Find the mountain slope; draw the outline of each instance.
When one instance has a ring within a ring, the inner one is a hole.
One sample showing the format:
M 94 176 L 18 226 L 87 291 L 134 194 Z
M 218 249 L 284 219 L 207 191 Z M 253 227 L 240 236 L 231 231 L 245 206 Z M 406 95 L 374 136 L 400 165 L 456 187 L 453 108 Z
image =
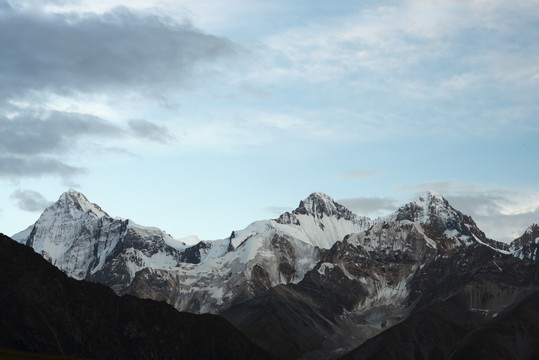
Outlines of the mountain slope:
M 486 321 L 475 320 L 474 324 L 469 321 L 474 318 L 474 314 L 463 308 L 456 297 L 431 305 L 413 314 L 405 321 L 369 340 L 357 349 L 340 359 L 375 359 L 379 360 L 422 359 L 512 359 L 534 359 L 539 358 L 539 292 L 536 291 L 497 317 Z
M 0 348 L 76 357 L 114 359 L 181 359 L 203 358 L 208 359 L 264 359 L 268 357 L 263 351 L 253 345 L 231 325 L 221 318 L 213 315 L 196 315 L 178 312 L 167 304 L 126 296 L 120 298 L 103 285 L 77 281 L 68 277 L 31 250 L 0 234 L 0 309 Z
M 480 358 L 505 359 L 536 359 L 539 355 L 539 273 L 537 267 L 513 257 L 494 252 L 493 250 L 475 245 L 465 249 L 461 249 L 450 257 L 437 259 L 421 271 L 411 283 L 411 292 L 417 300 L 415 307 L 407 319 L 367 341 L 352 352 L 343 357 L 343 359 L 476 359 Z
M 272 288 L 259 296 L 224 310 L 221 314 L 249 336 L 251 340 L 282 358 L 334 358 L 404 319 L 415 309 L 460 291 L 470 298 L 467 309 L 487 317 L 512 304 L 523 293 L 537 284 L 537 268 L 489 245 L 484 237 L 471 218 L 466 217 L 454 209 L 438 195 L 429 193 L 424 198 L 402 207 L 390 216 L 375 220 L 368 230 L 349 235 L 321 254 L 320 260 L 299 283 Z M 430 196 L 438 198 L 424 201 Z M 500 276 L 500 269 L 504 270 L 504 276 Z M 485 309 L 491 312 L 483 315 Z M 317 329 L 314 335 L 311 329 Z

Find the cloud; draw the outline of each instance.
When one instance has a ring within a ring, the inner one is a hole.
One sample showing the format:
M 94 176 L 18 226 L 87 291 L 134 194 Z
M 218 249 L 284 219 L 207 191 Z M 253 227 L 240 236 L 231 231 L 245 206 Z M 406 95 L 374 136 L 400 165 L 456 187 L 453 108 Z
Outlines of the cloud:
M 293 151 L 292 157 L 297 154 L 297 146 L 300 141 L 315 142 L 317 147 L 321 142 L 337 142 L 347 135 L 343 130 L 333 124 L 319 120 L 311 111 L 292 111 L 288 114 L 280 112 L 269 111 L 257 111 L 250 109 L 245 109 L 231 114 L 212 112 L 207 113 L 204 118 L 199 118 L 185 124 L 175 137 L 180 141 L 174 144 L 183 149 L 216 149 L 220 152 L 225 151 L 246 151 L 245 148 L 263 147 L 267 150 L 272 152 Z
M 127 122 L 130 129 L 136 137 L 156 142 L 160 142 L 165 143 L 172 141 L 174 138 L 170 133 L 167 128 L 163 126 L 159 126 L 149 121 L 142 119 L 134 119 Z
M 22 177 L 40 177 L 46 175 L 58 175 L 63 177 L 67 177 L 80 174 L 87 171 L 83 168 L 69 165 L 59 160 L 52 157 L 42 156 L 26 156 L 0 155 L 0 177 L 4 177 L 10 179 L 15 180 Z
M 415 184 L 401 185 L 397 187 L 397 191 L 408 191 L 423 192 L 427 190 L 432 190 L 438 192 L 443 195 L 450 192 L 460 192 L 458 193 L 474 191 L 479 189 L 478 185 L 458 181 L 450 180 L 443 180 L 441 181 L 433 181 L 417 183 Z
M 446 196 L 447 200 L 456 208 L 472 217 L 488 236 L 500 241 L 509 242 L 522 235 L 525 229 L 533 223 L 539 223 L 539 191 L 529 191 L 525 193 L 517 190 L 511 190 L 497 189 L 499 190 L 479 191 L 471 193 L 453 194 Z
M 42 2 L 30 0 L 14 3 L 0 0 L 0 80 L 0 178 L 37 177 L 45 175 L 57 175 L 65 178 L 86 171 L 73 163 L 81 161 L 76 155 L 94 148 L 94 154 L 100 154 L 100 149 L 117 148 L 117 140 L 124 138 L 164 143 L 170 143 L 175 138 L 167 128 L 144 119 L 127 120 L 120 113 L 94 114 L 96 98 L 101 111 L 112 98 L 143 99 L 168 108 L 177 101 L 177 91 L 192 88 L 197 81 L 211 82 L 219 77 L 225 66 L 231 66 L 246 53 L 244 49 L 227 39 L 206 34 L 186 23 L 181 23 L 169 17 L 148 11 L 144 13 L 118 7 L 99 14 L 88 12 L 50 12 L 51 8 L 71 4 L 62 0 Z M 66 111 L 81 102 L 87 105 L 80 112 Z
M 12 8 L 10 4 L 7 0 L 0 0 L 0 11 L 2 11 L 11 10 Z
M 354 170 L 350 170 L 340 173 L 339 176 L 346 179 L 358 179 L 369 178 L 377 175 L 377 172 L 372 171 L 368 170 L 358 169 L 352 169 Z
M 529 226 L 534 223 L 539 223 L 539 209 L 534 211 L 515 215 L 506 215 L 484 216 L 477 215 L 473 217 L 479 227 L 485 231 L 486 235 L 496 240 L 506 242 L 508 243 L 517 238 L 520 237 Z
M 85 145 L 86 150 L 91 149 L 95 153 L 113 153 L 134 156 L 129 151 L 115 146 L 107 146 L 106 141 L 116 144 L 118 139 L 130 137 L 134 139 L 165 143 L 172 141 L 173 137 L 167 128 L 142 119 L 128 121 L 127 129 L 99 117 L 80 113 L 56 111 L 46 111 L 39 113 L 33 110 L 25 110 L 12 117 L 0 116 L 0 176 L 12 178 L 23 177 L 38 177 L 44 175 L 56 175 L 67 177 L 83 173 L 85 169 L 67 164 L 71 154 L 76 153 Z
M 535 1 L 525 1 L 510 3 L 503 1 L 475 1 L 465 2 L 409 0 L 393 4 L 367 7 L 358 7 L 356 11 L 331 21 L 319 22 L 289 29 L 267 39 L 266 44 L 280 60 L 277 65 L 286 64 L 287 68 L 281 66 L 272 75 L 301 77 L 307 80 L 320 81 L 354 73 L 364 78 L 364 70 L 381 74 L 391 74 L 393 79 L 401 77 L 403 68 L 414 72 L 415 76 L 424 72 L 415 73 L 424 65 L 437 66 L 432 60 L 440 63 L 434 74 L 443 74 L 457 70 L 453 75 L 461 75 L 461 65 L 473 65 L 473 70 L 479 69 L 471 61 L 488 61 L 487 57 L 478 57 L 485 51 L 498 54 L 513 55 L 526 62 L 528 69 L 537 66 L 530 61 L 529 53 L 516 55 L 514 46 L 501 45 L 510 37 L 519 43 L 517 48 L 534 50 L 533 36 L 521 36 L 523 28 L 537 34 L 535 20 L 539 13 Z M 511 73 L 522 72 L 522 68 L 506 67 Z M 470 42 L 471 38 L 482 42 Z M 442 66 L 448 61 L 450 66 Z M 498 45 L 495 51 L 492 45 Z
M 399 207 L 395 205 L 397 200 L 391 198 L 379 197 L 354 197 L 352 198 L 347 198 L 339 199 L 338 202 L 351 210 L 359 215 L 368 216 L 378 216 L 390 212 L 394 211 Z
M 17 190 L 11 194 L 9 198 L 16 200 L 17 206 L 22 210 L 30 212 L 40 212 L 44 210 L 48 206 L 52 203 L 44 198 L 41 194 L 35 191 L 29 190 Z
M 261 49 L 262 66 L 251 74 L 261 84 L 285 83 L 292 88 L 302 85 L 297 91 L 308 91 L 307 84 L 318 89 L 320 102 L 338 93 L 349 100 L 347 107 L 356 107 L 355 112 L 379 114 L 379 126 L 368 135 L 382 133 L 383 139 L 434 135 L 462 139 L 463 135 L 476 138 L 480 137 L 513 134 L 525 134 L 539 129 L 536 119 L 539 78 L 539 49 L 534 41 L 539 35 L 536 19 L 539 15 L 537 1 L 437 1 L 410 0 L 399 2 L 359 6 L 347 16 L 332 17 L 287 29 L 264 40 L 265 48 Z
M 121 129 L 97 117 L 78 113 L 53 111 L 42 115 L 32 112 L 23 112 L 11 118 L 0 117 L 0 150 L 5 153 L 31 155 L 47 154 L 56 153 L 72 148 L 78 139 L 89 136 L 110 137 L 117 136 L 121 133 Z
M 77 150 L 80 140 L 89 137 L 111 138 L 121 136 L 122 130 L 100 118 L 85 114 L 54 111 L 40 114 L 32 111 L 24 111 L 10 118 L 4 116 L 0 116 L 0 166 L 0 176 L 15 179 L 19 177 L 39 177 L 45 175 L 56 175 L 67 177 L 85 172 L 83 168 L 67 164 L 65 158 L 71 153 Z
M 284 213 L 292 211 L 292 209 L 288 207 L 276 206 L 270 206 L 265 208 L 266 211 L 271 213 L 277 216 L 279 216 Z
M 1 97 L 7 100 L 34 96 L 42 92 L 66 95 L 78 93 L 93 93 L 126 91 L 159 96 L 171 89 L 176 89 L 188 86 L 193 78 L 211 78 L 218 70 L 217 61 L 235 57 L 241 51 L 240 47 L 226 39 L 202 33 L 187 24 L 179 24 L 170 19 L 153 15 L 144 15 L 119 7 L 101 15 L 68 13 L 58 14 L 4 8 L 0 13 L 0 45 L 4 53 L 0 60 L 2 78 Z

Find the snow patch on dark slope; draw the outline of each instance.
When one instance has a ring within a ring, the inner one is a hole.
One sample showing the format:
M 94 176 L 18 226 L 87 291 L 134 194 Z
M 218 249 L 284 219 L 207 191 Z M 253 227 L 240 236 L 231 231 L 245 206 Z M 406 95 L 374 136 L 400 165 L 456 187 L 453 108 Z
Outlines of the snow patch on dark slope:
M 286 212 L 273 222 L 279 225 L 274 225 L 282 231 L 290 235 L 298 238 L 302 241 L 320 248 L 328 249 L 337 241 L 342 240 L 344 236 L 351 233 L 366 230 L 371 226 L 371 220 L 367 217 L 362 217 L 358 216 L 340 204 L 336 203 L 332 198 L 325 194 L 320 192 L 315 192 L 306 199 L 300 202 L 299 207 L 290 213 Z

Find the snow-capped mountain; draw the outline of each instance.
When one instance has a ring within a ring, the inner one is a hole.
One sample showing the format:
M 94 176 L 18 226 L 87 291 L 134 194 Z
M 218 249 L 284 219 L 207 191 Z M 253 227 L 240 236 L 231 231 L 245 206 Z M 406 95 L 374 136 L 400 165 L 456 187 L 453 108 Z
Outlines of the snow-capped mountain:
M 57 202 L 48 207 L 33 226 L 14 236 L 14 239 L 31 247 L 51 263 L 75 279 L 87 279 L 101 282 L 115 289 L 122 288 L 130 284 L 138 270 L 148 267 L 158 268 L 175 266 L 183 259 L 182 254 L 186 246 L 180 243 L 164 232 L 156 228 L 140 226 L 129 220 L 112 218 L 97 205 L 88 201 L 84 195 L 74 190 L 70 190 L 60 196 Z
M 317 192 L 312 194 L 306 199 L 300 202 L 299 206 L 292 213 L 286 212 L 273 222 L 280 225 L 274 225 L 289 235 L 297 238 L 304 242 L 320 248 L 328 249 L 337 241 L 342 240 L 343 237 L 348 234 L 365 230 L 371 226 L 371 220 L 366 217 L 360 217 L 336 202 L 324 193 Z
M 248 334 L 253 341 L 278 357 L 332 358 L 401 321 L 420 304 L 437 299 L 436 284 L 444 280 L 457 289 L 467 284 L 467 278 L 460 276 L 461 272 L 472 271 L 470 267 L 504 269 L 506 263 L 527 269 L 537 261 L 536 248 L 539 237 L 539 228 L 536 224 L 510 245 L 488 239 L 471 218 L 456 210 L 439 194 L 429 191 L 391 214 L 374 220 L 358 216 L 323 193 L 313 193 L 299 204 L 298 208 L 273 220 L 257 221 L 221 240 L 205 241 L 189 246 L 177 241 L 161 230 L 137 225 L 130 220 L 114 219 L 78 192 L 70 190 L 46 210 L 32 227 L 14 236 L 20 242 L 27 244 L 72 277 L 100 282 L 112 287 L 118 293 L 165 301 L 181 311 L 219 313 Z M 469 309 L 493 310 L 493 303 L 483 303 L 481 299 L 496 299 L 496 311 L 511 304 L 525 289 L 528 270 L 515 270 L 523 280 L 517 285 L 493 285 L 486 289 L 474 287 L 466 290 L 473 299 Z
M 298 283 L 277 286 L 260 295 L 225 309 L 220 313 L 239 328 L 249 333 L 252 340 L 268 349 L 280 358 L 331 359 L 385 330 L 404 320 L 410 315 L 433 303 L 442 302 L 450 296 L 458 298 L 460 308 L 454 311 L 468 312 L 483 319 L 480 324 L 485 324 L 502 310 L 510 307 L 539 284 L 536 265 L 520 260 L 496 242 L 486 238 L 471 219 L 451 207 L 441 195 L 429 191 L 416 200 L 403 206 L 391 215 L 374 220 L 367 230 L 348 235 L 329 249 L 321 251 L 320 260 Z
M 50 262 L 72 277 L 104 283 L 120 293 L 130 293 L 146 297 L 165 299 L 179 309 L 195 312 L 214 312 L 235 302 L 255 295 L 278 284 L 300 281 L 318 260 L 321 249 L 328 249 L 347 234 L 364 230 L 370 226 L 370 220 L 354 214 L 323 193 L 314 193 L 300 203 L 299 207 L 291 213 L 286 213 L 277 219 L 254 222 L 245 229 L 234 231 L 229 238 L 212 241 L 202 241 L 193 246 L 185 245 L 159 229 L 137 225 L 130 220 L 111 217 L 97 205 L 88 201 L 84 195 L 74 190 L 63 193 L 57 202 L 46 209 L 35 224 L 22 232 L 14 235 L 14 239 L 31 247 Z
M 138 273 L 130 287 L 123 292 L 134 295 L 165 300 L 180 310 L 195 312 L 217 312 L 238 302 L 254 297 L 279 284 L 296 283 L 302 280 L 304 276 L 318 261 L 322 250 L 327 249 L 351 232 L 363 231 L 370 226 L 370 219 L 357 216 L 323 193 L 313 193 L 292 212 L 283 214 L 276 220 L 256 221 L 243 230 L 233 231 L 226 244 L 225 239 L 216 242 L 223 251 L 215 256 L 206 258 L 198 264 L 179 264 L 175 268 L 163 269 L 146 269 Z

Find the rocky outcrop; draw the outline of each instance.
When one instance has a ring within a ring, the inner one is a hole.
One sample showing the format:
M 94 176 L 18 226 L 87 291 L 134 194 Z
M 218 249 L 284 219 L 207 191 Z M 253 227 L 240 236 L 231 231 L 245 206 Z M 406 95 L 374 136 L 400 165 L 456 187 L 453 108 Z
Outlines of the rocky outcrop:
M 511 256 L 502 254 L 483 246 L 475 245 L 464 249 L 460 249 L 450 257 L 439 257 L 419 271 L 410 284 L 410 301 L 416 301 L 410 315 L 403 321 L 369 340 L 347 355 L 342 359 L 476 359 L 481 358 L 504 359 L 535 359 L 539 354 L 539 274 L 537 267 Z
M 510 249 L 514 255 L 520 258 L 535 264 L 539 265 L 539 224 L 532 224 L 524 233 L 522 236 L 514 240 L 510 245 Z

